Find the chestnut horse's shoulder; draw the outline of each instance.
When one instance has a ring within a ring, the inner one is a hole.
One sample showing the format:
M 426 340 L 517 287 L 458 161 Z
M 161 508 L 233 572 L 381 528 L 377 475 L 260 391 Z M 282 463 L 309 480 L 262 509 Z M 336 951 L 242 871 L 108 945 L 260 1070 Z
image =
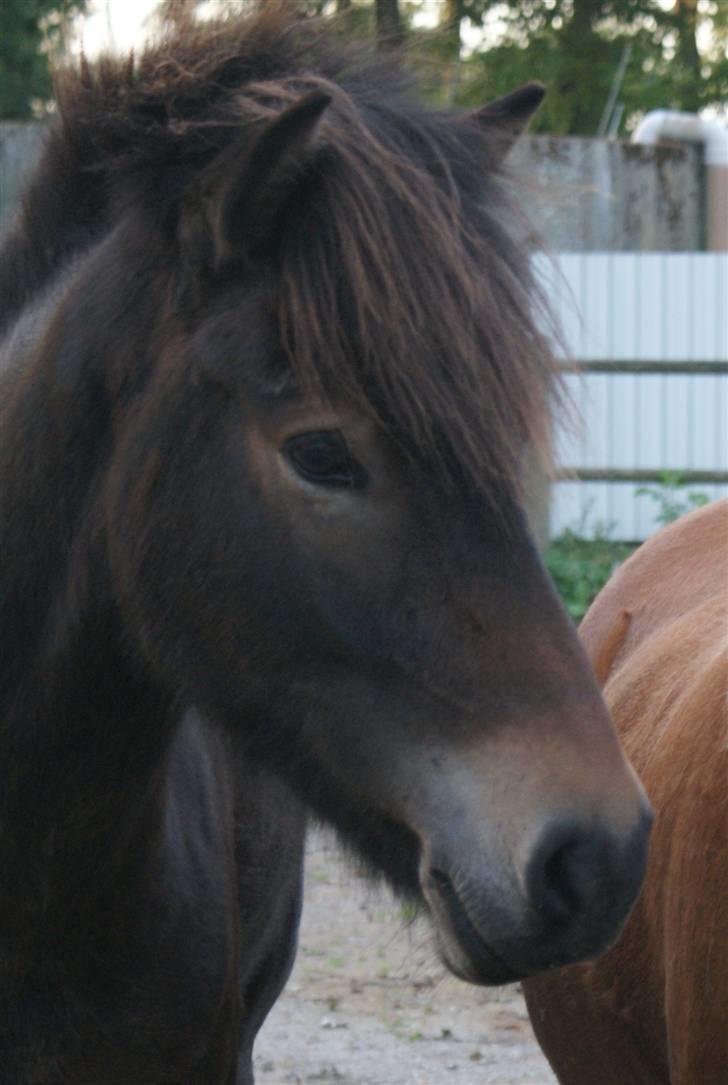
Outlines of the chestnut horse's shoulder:
M 595 601 L 581 624 L 580 634 L 601 684 L 604 685 L 616 666 L 636 649 L 639 644 L 657 628 L 662 628 L 672 620 L 712 602 L 728 618 L 728 500 L 721 500 L 700 508 L 663 529 L 644 544 L 623 564 Z M 669 593 L 662 590 L 663 584 L 671 584 Z
M 717 502 L 685 517 L 657 534 L 629 559 L 597 598 L 582 625 L 581 635 L 604 689 L 605 697 L 625 750 L 645 786 L 655 811 L 646 884 L 618 943 L 598 960 L 529 979 L 524 989 L 534 1030 L 562 1085 L 715 1085 L 728 1081 L 728 851 L 728 699 L 728 502 Z
M 672 615 L 661 625 L 656 624 L 622 657 L 606 683 L 605 695 L 629 757 L 663 814 L 670 796 L 660 794 L 664 783 L 671 794 L 678 779 L 693 788 L 705 788 L 713 777 L 717 759 L 723 759 L 723 778 L 715 778 L 712 785 L 719 801 L 721 788 L 725 790 L 725 756 L 728 752 L 728 631 L 725 599 L 715 598 L 703 601 L 680 615 Z M 666 760 L 670 771 L 661 767 Z

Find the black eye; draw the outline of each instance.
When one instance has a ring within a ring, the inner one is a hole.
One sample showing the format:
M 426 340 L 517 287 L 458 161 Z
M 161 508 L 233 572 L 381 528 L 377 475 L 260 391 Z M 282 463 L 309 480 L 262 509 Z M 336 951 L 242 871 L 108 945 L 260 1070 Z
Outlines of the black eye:
M 327 430 L 296 435 L 287 440 L 284 447 L 285 454 L 298 474 L 307 481 L 318 485 L 339 488 L 363 488 L 367 481 L 367 475 L 363 467 L 352 457 L 343 434 L 338 430 Z

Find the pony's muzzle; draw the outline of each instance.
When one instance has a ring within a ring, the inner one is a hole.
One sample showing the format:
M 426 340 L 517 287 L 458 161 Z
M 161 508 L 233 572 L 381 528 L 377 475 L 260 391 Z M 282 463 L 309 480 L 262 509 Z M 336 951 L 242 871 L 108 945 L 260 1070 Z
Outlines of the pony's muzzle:
M 457 864 L 457 848 L 447 861 L 426 849 L 421 869 L 421 885 L 434 923 L 441 955 L 448 967 L 463 979 L 482 984 L 505 983 L 600 954 L 616 939 L 638 893 L 644 876 L 652 814 L 644 798 L 631 830 L 625 838 L 597 822 L 570 817 L 555 818 L 541 829 L 535 843 L 521 856 L 505 863 L 503 855 L 488 862 L 484 855 L 483 871 Z

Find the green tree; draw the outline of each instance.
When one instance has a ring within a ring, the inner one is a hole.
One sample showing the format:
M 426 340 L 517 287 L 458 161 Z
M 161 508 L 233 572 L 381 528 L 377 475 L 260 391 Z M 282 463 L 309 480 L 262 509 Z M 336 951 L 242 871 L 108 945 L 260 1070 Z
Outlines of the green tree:
M 728 5 L 725 0 L 674 0 L 670 9 L 658 0 L 463 0 L 464 16 L 484 28 L 483 47 L 463 65 L 458 97 L 465 102 L 478 102 L 505 92 L 520 81 L 537 78 L 548 85 L 549 94 L 533 130 L 585 135 L 596 135 L 616 72 L 624 61 L 624 75 L 617 98 L 626 124 L 650 108 L 665 107 L 694 111 L 707 105 L 720 105 L 728 99 L 728 60 L 725 53 L 728 34 Z
M 404 30 L 397 0 L 375 0 L 375 7 L 377 36 L 380 46 L 389 47 L 396 47 L 402 44 L 404 39 Z
M 31 118 L 51 96 L 51 81 L 48 61 L 56 49 L 61 47 L 72 18 L 84 10 L 87 0 L 0 0 L 0 120 Z
M 375 36 L 381 48 L 400 47 L 405 40 L 405 20 L 400 9 L 400 0 L 324 0 L 288 0 L 295 3 L 301 13 L 315 15 L 337 15 L 342 32 L 359 36 Z M 160 0 L 158 14 L 162 21 L 178 25 L 183 25 L 194 19 L 197 9 L 202 6 L 203 0 Z M 263 8 L 270 0 L 217 0 L 219 10 L 250 12 Z

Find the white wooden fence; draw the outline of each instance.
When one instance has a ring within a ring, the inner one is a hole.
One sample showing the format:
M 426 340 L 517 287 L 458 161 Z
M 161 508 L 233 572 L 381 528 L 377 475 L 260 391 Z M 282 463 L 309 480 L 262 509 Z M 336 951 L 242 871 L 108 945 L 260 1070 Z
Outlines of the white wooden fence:
M 544 270 L 549 291 L 562 324 L 570 353 L 582 366 L 582 376 L 568 378 L 582 418 L 576 433 L 561 430 L 556 448 L 565 478 L 554 485 L 551 508 L 551 534 L 556 535 L 566 527 L 578 527 L 588 534 L 601 526 L 618 539 L 642 539 L 655 530 L 656 501 L 635 493 L 642 486 L 656 485 L 661 474 L 674 471 L 692 489 L 713 497 L 728 496 L 728 253 L 649 254 L 635 253 L 573 253 L 559 255 L 553 268 Z

